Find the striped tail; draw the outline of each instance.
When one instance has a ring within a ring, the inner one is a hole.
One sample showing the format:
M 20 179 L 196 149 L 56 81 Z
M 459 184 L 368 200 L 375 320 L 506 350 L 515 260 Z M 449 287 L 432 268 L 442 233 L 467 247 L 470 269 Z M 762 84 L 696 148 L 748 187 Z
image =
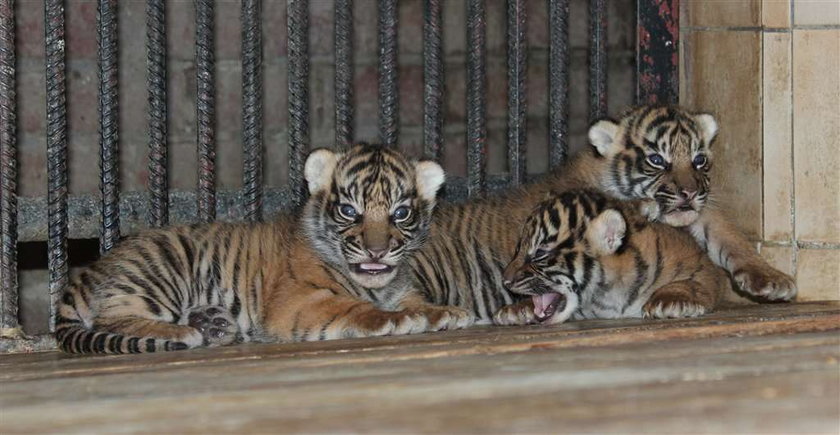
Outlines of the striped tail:
M 73 354 L 127 354 L 183 350 L 189 348 L 186 343 L 164 339 L 148 338 L 128 336 L 116 333 L 97 331 L 85 328 L 81 322 L 64 318 L 57 322 L 55 335 L 58 345 L 63 351 Z

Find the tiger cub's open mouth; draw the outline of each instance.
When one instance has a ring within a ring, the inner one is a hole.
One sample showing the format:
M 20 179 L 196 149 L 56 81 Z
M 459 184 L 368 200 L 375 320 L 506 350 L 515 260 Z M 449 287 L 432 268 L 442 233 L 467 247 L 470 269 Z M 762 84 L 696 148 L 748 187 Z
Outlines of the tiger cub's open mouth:
M 532 296 L 532 299 L 534 307 L 534 313 L 538 321 L 542 323 L 552 318 L 555 313 L 564 309 L 567 302 L 567 300 L 565 296 L 559 293 L 553 292 L 550 292 Z

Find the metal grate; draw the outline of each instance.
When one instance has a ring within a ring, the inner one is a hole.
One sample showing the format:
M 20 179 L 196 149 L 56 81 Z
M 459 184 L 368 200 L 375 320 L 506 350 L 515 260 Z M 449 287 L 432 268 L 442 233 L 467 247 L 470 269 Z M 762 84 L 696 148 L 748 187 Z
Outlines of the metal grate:
M 107 252 L 125 232 L 177 222 L 211 221 L 215 219 L 259 221 L 264 215 L 302 202 L 305 197 L 302 163 L 309 148 L 309 1 L 287 0 L 289 147 L 289 189 L 281 190 L 263 188 L 262 53 L 261 0 L 241 0 L 242 46 L 242 148 L 244 164 L 242 193 L 216 192 L 214 45 L 214 0 L 194 0 L 196 23 L 196 90 L 198 183 L 196 193 L 169 192 L 167 171 L 166 0 L 147 0 L 146 24 L 149 130 L 149 193 L 120 193 L 118 181 L 117 0 L 97 0 L 97 23 L 99 95 L 100 197 L 68 197 L 65 49 L 65 1 L 45 0 L 45 18 L 48 196 L 17 204 L 17 163 L 15 71 L 15 0 L 0 0 L 0 192 L 0 331 L 5 338 L 19 337 L 17 263 L 18 240 L 48 240 L 51 324 L 55 300 L 68 281 L 67 237 L 100 237 L 101 252 Z M 486 177 L 487 141 L 487 25 L 485 0 L 467 0 L 466 34 L 467 180 L 450 187 L 449 196 L 471 196 L 525 181 L 527 54 L 526 0 L 507 0 L 508 132 L 507 158 L 509 178 Z M 678 0 L 637 0 L 636 100 L 642 102 L 677 102 Z M 548 0 L 549 24 L 549 165 L 560 165 L 568 155 L 569 81 L 569 0 Z M 444 68 L 442 10 L 443 0 L 423 0 L 423 155 L 438 160 L 443 152 Z M 384 145 L 395 146 L 398 137 L 399 99 L 397 58 L 398 0 L 378 0 L 379 136 Z M 341 146 L 353 142 L 353 0 L 335 0 L 335 142 Z M 589 120 L 607 115 L 606 0 L 589 0 Z M 0 351 L 13 349 L 16 345 L 2 344 Z M 99 221 L 87 218 L 99 213 Z

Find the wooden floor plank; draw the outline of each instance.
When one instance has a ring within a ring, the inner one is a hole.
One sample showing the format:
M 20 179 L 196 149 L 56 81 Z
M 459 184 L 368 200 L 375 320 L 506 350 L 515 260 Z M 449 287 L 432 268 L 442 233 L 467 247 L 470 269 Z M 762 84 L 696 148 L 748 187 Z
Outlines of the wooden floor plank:
M 764 306 L 718 313 L 707 318 L 666 322 L 623 321 L 583 322 L 555 327 L 487 328 L 405 337 L 279 345 L 251 345 L 154 355 L 78 358 L 52 353 L 0 356 L 0 432 L 115 432 L 372 431 L 451 432 L 455 431 L 576 432 L 731 432 L 804 431 L 837 433 L 840 429 L 840 304 L 798 304 Z

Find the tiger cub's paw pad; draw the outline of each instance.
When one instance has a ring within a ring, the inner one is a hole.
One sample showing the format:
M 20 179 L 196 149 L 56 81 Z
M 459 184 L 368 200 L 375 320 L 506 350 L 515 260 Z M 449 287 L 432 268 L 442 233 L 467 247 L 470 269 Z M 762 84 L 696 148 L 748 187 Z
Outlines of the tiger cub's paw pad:
M 760 265 L 756 266 L 748 266 L 735 271 L 733 275 L 734 280 L 741 290 L 751 295 L 773 301 L 789 301 L 796 297 L 797 291 L 796 283 L 792 277 L 767 265 Z
M 533 300 L 528 299 L 520 302 L 502 307 L 493 315 L 493 322 L 495 325 L 508 326 L 533 324 L 537 323 L 537 319 L 534 310 Z
M 651 300 L 644 306 L 643 313 L 643 317 L 649 319 L 669 319 L 695 317 L 701 316 L 707 312 L 706 307 L 691 301 L 669 300 Z
M 188 317 L 188 325 L 196 329 L 202 334 L 205 346 L 221 346 L 231 344 L 237 340 L 239 332 L 239 327 L 236 321 L 228 310 L 217 306 L 203 306 L 195 308 L 191 311 Z

